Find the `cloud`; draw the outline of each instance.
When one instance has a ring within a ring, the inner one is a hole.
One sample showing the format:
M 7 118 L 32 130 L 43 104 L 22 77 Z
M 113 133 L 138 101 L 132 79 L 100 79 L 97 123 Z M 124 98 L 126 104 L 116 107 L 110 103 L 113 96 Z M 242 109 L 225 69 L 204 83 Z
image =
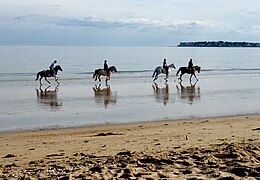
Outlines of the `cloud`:
M 141 31 L 146 30 L 147 32 L 162 31 L 172 32 L 173 31 L 179 31 L 192 30 L 211 29 L 217 26 L 216 24 L 208 22 L 190 21 L 175 21 L 166 19 L 162 20 L 149 19 L 147 18 L 130 17 L 126 19 L 115 20 L 102 18 L 98 17 L 93 17 L 89 16 L 91 17 L 86 17 L 78 19 L 74 18 L 57 18 L 54 20 L 50 20 L 50 23 L 54 24 L 58 26 L 67 26 L 77 28 L 79 27 L 84 28 L 103 29 L 118 30 L 116 29 L 123 30 L 121 29 L 136 31 Z M 52 19 L 54 18 L 49 18 Z
M 26 42 L 26 44 L 32 43 L 41 42 L 48 45 L 47 39 L 50 44 L 66 44 L 95 45 L 120 45 L 121 42 L 124 45 L 149 45 L 173 45 L 185 40 L 202 40 L 215 39 L 215 37 L 221 37 L 225 38 L 229 32 L 233 31 L 233 35 L 240 32 L 234 28 L 219 24 L 215 22 L 185 20 L 187 21 L 179 21 L 167 19 L 161 19 L 163 20 L 145 18 L 134 16 L 117 20 L 109 18 L 104 18 L 96 16 L 89 16 L 82 18 L 69 18 L 35 15 L 30 15 L 26 16 L 19 16 L 9 19 L 5 19 L 5 22 L 2 26 L 0 22 L 1 31 L 0 32 L 6 30 L 4 34 L 8 37 L 8 35 L 16 38 L 18 42 Z M 259 30 L 259 27 L 255 26 L 254 31 Z M 9 33 L 8 30 L 13 29 Z
M 0 3 L 0 44 L 8 43 L 8 38 L 14 42 L 13 37 L 20 39 L 19 44 L 26 39 L 27 43 L 36 41 L 47 43 L 47 39 L 52 43 L 59 42 L 60 44 L 65 43 L 77 43 L 77 39 L 80 43 L 89 45 L 93 44 L 116 43 L 124 43 L 124 45 L 136 43 L 140 43 L 148 45 L 171 45 L 183 40 L 227 40 L 227 38 L 231 38 L 235 40 L 244 39 L 246 41 L 260 41 L 259 33 L 260 21 L 260 8 L 254 4 L 259 0 L 249 0 L 251 3 L 239 0 L 235 3 L 230 1 L 220 0 L 205 1 L 203 0 L 194 1 L 186 0 L 164 0 L 160 1 L 152 0 L 142 0 L 144 1 L 132 0 L 121 1 L 115 0 L 105 1 L 101 0 L 89 1 L 81 0 L 69 1 L 65 0 L 49 1 L 39 0 L 35 1 L 31 0 L 22 1 L 16 0 L 2 0 Z

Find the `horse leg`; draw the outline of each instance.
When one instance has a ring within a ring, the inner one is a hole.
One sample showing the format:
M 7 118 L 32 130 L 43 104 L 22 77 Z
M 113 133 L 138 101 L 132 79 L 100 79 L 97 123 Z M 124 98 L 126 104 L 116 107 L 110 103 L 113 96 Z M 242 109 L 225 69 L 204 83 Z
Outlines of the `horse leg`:
M 191 83 L 192 79 L 193 74 L 191 74 L 190 77 L 190 81 Z
M 39 80 L 40 81 L 40 85 L 41 87 L 42 83 L 41 81 L 43 77 L 41 76 Z
M 158 79 L 158 74 L 157 72 L 153 81 L 156 81 L 154 80 Z
M 57 83 L 58 85 L 59 83 L 58 78 L 59 77 L 55 76 L 55 80 Z
M 192 73 L 190 77 L 190 81 L 192 81 L 192 76 L 194 76 L 198 82 L 198 80 L 195 74 L 196 73 Z
M 101 78 L 99 77 L 102 75 L 98 75 L 99 82 L 101 82 Z
M 109 79 L 110 81 L 110 76 L 107 76 L 106 79 L 106 84 Z
M 46 76 L 45 79 L 50 85 L 51 83 L 51 82 L 47 80 Z
M 195 73 L 193 74 L 197 81 L 198 81 L 197 77 L 196 77 Z
M 168 75 L 167 73 L 165 78 L 164 78 L 167 83 L 168 81 Z
M 165 82 L 168 82 L 168 76 L 166 75 L 165 79 L 164 77 Z
M 182 80 L 183 72 L 178 79 L 182 82 Z

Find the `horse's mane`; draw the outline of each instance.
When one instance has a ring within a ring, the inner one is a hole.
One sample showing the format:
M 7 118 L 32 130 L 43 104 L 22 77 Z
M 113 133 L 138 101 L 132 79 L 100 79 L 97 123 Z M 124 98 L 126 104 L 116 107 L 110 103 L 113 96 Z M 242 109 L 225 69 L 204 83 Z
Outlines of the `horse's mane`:
M 112 70 L 114 69 L 116 72 L 117 70 L 115 66 L 110 66 L 109 69 Z

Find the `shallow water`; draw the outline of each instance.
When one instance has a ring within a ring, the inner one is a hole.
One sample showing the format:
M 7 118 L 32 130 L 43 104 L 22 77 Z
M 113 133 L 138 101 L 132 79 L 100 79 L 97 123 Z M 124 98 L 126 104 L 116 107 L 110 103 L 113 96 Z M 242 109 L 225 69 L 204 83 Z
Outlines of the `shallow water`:
M 5 47 L 1 47 L 0 60 L 2 64 L 0 76 L 0 131 L 13 130 L 24 130 L 91 125 L 135 122 L 208 117 L 260 113 L 259 103 L 260 95 L 260 48 L 204 48 L 148 47 L 34 47 L 27 46 L 15 47 Z M 170 75 L 169 82 L 165 84 L 162 74 L 154 84 L 151 77 L 154 68 L 161 64 L 166 56 L 170 63 L 172 60 L 177 67 L 186 65 L 186 60 L 192 57 L 196 64 L 202 65 L 202 71 L 198 75 L 199 81 L 195 83 L 195 78 L 190 85 L 188 75 L 184 75 L 182 85 L 178 81 L 174 69 Z M 34 81 L 36 72 L 49 64 L 54 57 L 60 57 L 59 62 L 65 70 L 59 74 L 61 84 L 58 87 L 54 81 L 49 88 L 46 82 L 39 88 L 39 82 Z M 119 71 L 113 74 L 108 87 L 104 84 L 104 77 L 101 84 L 93 81 L 92 76 L 93 69 L 102 66 L 104 58 L 109 59 L 109 63 L 117 66 Z
M 202 76 L 198 75 L 199 81 L 195 84 L 189 84 L 188 76 L 184 76 L 183 83 L 179 84 L 176 77 L 171 76 L 169 83 L 165 84 L 162 77 L 154 84 L 151 79 L 145 78 L 130 78 L 126 80 L 119 78 L 112 78 L 107 87 L 104 82 L 95 84 L 92 80 L 61 80 L 60 86 L 56 86 L 54 82 L 49 88 L 47 82 L 39 88 L 38 83 L 33 81 L 18 81 L 14 83 L 6 82 L 1 82 L 1 124 L 0 131 L 7 130 L 20 130 L 79 126 L 86 125 L 91 125 L 148 121 L 209 117 L 220 116 L 244 114 L 254 114 L 260 112 L 259 100 L 260 96 L 259 92 L 260 88 L 259 82 L 260 75 L 247 75 L 211 76 Z

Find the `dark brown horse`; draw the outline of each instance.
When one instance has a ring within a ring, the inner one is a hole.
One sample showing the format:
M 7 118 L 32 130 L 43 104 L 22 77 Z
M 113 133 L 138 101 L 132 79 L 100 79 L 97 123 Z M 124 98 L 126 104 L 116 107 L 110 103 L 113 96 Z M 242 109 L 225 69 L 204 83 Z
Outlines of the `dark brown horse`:
M 103 69 L 96 69 L 93 75 L 93 79 L 94 77 L 96 82 L 98 78 L 101 83 L 100 75 L 101 76 L 106 76 L 106 80 L 105 80 L 107 84 L 108 79 L 109 81 L 112 74 L 112 72 L 117 72 L 117 70 L 115 66 L 110 66 L 108 70 L 109 71 L 108 75 L 107 72 Z
M 38 80 L 39 79 L 40 85 L 42 85 L 41 81 L 43 77 L 44 77 L 46 81 L 50 84 L 51 84 L 50 81 L 47 80 L 47 77 L 54 77 L 55 81 L 59 84 L 57 74 L 59 70 L 62 71 L 64 70 L 61 68 L 62 67 L 58 65 L 53 68 L 54 72 L 54 74 L 51 74 L 53 73 L 49 70 L 43 70 L 37 73 L 37 76 L 35 80 Z M 39 75 L 40 76 L 40 80 L 39 77 Z
M 189 69 L 186 67 L 180 67 L 177 72 L 176 75 L 177 77 L 180 71 L 181 73 L 181 74 L 179 78 L 178 79 L 182 81 L 182 75 L 186 74 L 184 73 L 191 74 L 190 77 L 190 82 L 193 75 L 196 79 L 198 82 L 198 80 L 195 74 L 196 70 L 199 74 L 200 73 L 201 67 L 197 65 L 192 68 L 194 69 Z

